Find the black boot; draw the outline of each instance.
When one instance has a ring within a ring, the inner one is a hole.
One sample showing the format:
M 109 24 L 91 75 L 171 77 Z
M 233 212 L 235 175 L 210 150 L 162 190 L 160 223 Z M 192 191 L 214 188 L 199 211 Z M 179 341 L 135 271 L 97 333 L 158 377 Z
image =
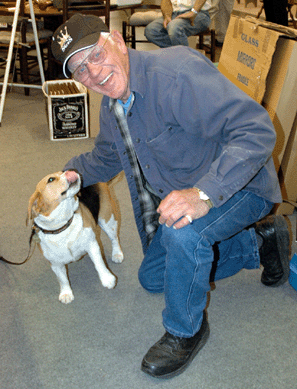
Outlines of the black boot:
M 261 278 L 262 283 L 267 286 L 276 287 L 283 284 L 287 281 L 289 273 L 289 262 L 290 240 L 289 236 L 288 225 L 284 217 L 280 215 L 271 215 L 256 223 L 255 232 L 263 238 L 263 243 L 259 251 L 260 257 L 260 262 L 264 268 Z
M 170 378 L 183 372 L 193 359 L 206 343 L 210 331 L 205 312 L 203 314 L 203 319 L 201 327 L 197 334 L 190 338 L 183 338 L 175 336 L 167 332 L 165 334 L 154 346 L 152 346 L 142 361 L 141 369 L 146 373 L 157 378 Z

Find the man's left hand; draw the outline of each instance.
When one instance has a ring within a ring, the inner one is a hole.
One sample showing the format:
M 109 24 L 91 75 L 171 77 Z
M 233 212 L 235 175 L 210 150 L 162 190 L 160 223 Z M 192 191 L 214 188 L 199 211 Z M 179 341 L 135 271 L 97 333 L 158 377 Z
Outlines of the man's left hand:
M 162 200 L 157 210 L 158 213 L 160 213 L 159 222 L 161 224 L 166 224 L 167 227 L 170 227 L 174 225 L 174 228 L 178 229 L 183 227 L 191 223 L 191 220 L 197 219 L 204 216 L 208 213 L 210 208 L 204 201 L 200 199 L 198 190 L 194 188 L 173 191 Z
M 193 13 L 195 12 L 190 11 L 188 12 L 186 12 L 176 17 L 177 20 L 179 18 L 188 19 L 193 27 L 194 24 L 194 21 L 197 15 L 197 14 Z

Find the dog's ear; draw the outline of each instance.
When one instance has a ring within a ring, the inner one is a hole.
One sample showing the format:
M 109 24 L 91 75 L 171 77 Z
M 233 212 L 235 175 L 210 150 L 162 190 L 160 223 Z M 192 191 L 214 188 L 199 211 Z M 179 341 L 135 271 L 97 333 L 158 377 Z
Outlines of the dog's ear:
M 40 193 L 36 191 L 32 194 L 32 195 L 29 200 L 27 216 L 26 223 L 27 227 L 29 223 L 38 215 L 37 206 L 38 199 L 40 198 Z
M 41 193 L 37 190 L 36 190 L 30 198 L 28 207 L 28 211 L 26 224 L 28 225 L 32 220 L 40 214 L 42 214 L 48 217 L 47 213 L 50 209 L 50 207 L 43 199 L 43 197 Z

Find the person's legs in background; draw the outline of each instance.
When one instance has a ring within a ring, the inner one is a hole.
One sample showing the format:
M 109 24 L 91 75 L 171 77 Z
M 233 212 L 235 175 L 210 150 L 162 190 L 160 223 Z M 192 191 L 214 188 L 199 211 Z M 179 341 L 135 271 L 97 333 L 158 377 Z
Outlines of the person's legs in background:
M 150 23 L 145 29 L 144 34 L 149 42 L 153 43 L 162 48 L 178 45 L 189 46 L 188 37 L 199 33 L 205 31 L 209 27 L 210 23 L 210 18 L 208 12 L 201 11 L 203 12 L 199 12 L 194 21 L 194 25 L 192 26 L 188 19 L 176 18 L 176 17 L 184 12 L 174 12 L 172 15 L 172 20 L 165 29 L 163 25 L 163 18 L 159 18 Z
M 168 34 L 170 38 L 172 46 L 180 45 L 189 46 L 188 37 L 191 36 L 196 35 L 206 30 L 209 26 L 211 21 L 208 12 L 201 11 L 197 15 L 194 20 L 194 25 L 192 25 L 188 19 L 176 18 L 169 23 L 167 27 Z
M 172 46 L 171 41 L 168 34 L 167 29 L 164 28 L 163 24 L 164 20 L 162 16 L 161 18 L 156 19 L 147 25 L 145 29 L 144 34 L 146 38 L 149 42 L 153 43 L 161 48 L 164 48 Z

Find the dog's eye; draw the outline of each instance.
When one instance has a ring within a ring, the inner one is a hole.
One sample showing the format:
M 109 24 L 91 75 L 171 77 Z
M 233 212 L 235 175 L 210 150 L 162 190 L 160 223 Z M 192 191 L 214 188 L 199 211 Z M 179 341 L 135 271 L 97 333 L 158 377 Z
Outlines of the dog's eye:
M 55 177 L 51 177 L 48 179 L 48 183 L 49 183 L 53 182 L 56 178 Z

